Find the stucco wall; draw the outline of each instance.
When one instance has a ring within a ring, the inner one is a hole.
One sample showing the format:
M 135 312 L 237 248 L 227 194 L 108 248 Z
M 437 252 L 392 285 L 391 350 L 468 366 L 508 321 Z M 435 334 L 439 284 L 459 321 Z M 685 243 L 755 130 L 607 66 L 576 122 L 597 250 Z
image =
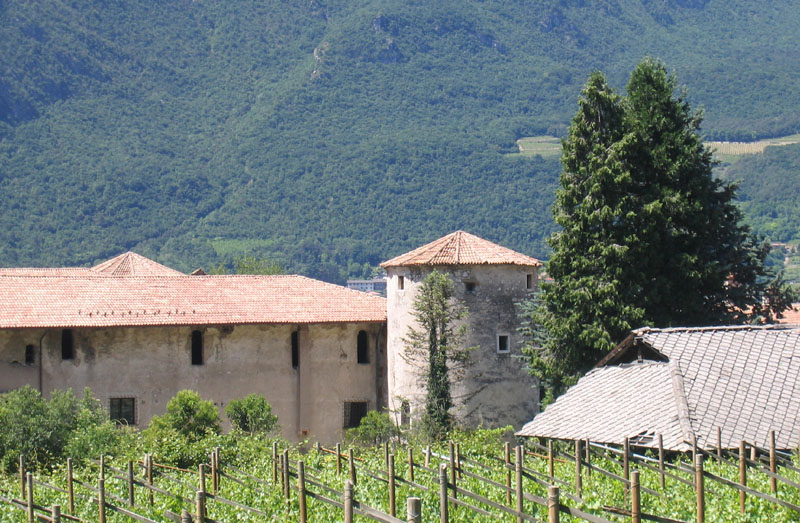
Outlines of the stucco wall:
M 537 278 L 536 268 L 507 265 L 479 265 L 469 266 L 437 267 L 439 271 L 448 274 L 454 282 L 456 297 L 468 308 L 467 333 L 463 346 L 476 347 L 472 355 L 472 363 L 463 380 L 455 384 L 452 390 L 454 400 L 457 406 L 453 413 L 461 424 L 467 427 L 512 425 L 519 428 L 536 414 L 538 407 L 538 381 L 527 372 L 524 362 L 519 358 L 522 343 L 516 330 L 519 326 L 516 303 L 528 298 L 535 289 Z M 413 302 L 421 282 L 433 267 L 396 267 L 387 269 L 388 328 L 387 339 L 389 372 L 388 377 L 390 408 L 399 413 L 403 399 L 409 401 L 415 418 L 419 416 L 424 405 L 424 381 L 420 373 L 425 369 L 408 363 L 403 356 L 409 326 L 414 325 Z M 499 334 L 509 335 L 510 352 L 506 354 L 497 353 L 497 338 Z M 527 275 L 531 275 L 532 290 L 527 288 Z M 403 276 L 403 290 L 398 289 L 400 276 Z M 475 285 L 470 293 L 467 289 L 467 281 Z
M 182 389 L 197 390 L 204 398 L 212 399 L 222 412 L 229 401 L 253 393 L 263 394 L 271 404 L 288 439 L 299 439 L 308 436 L 326 443 L 340 440 L 343 422 L 343 401 L 367 401 L 371 410 L 385 405 L 385 367 L 379 363 L 385 358 L 385 326 L 381 324 L 317 324 L 313 325 L 246 325 L 215 327 L 173 327 L 74 329 L 75 358 L 62 361 L 60 329 L 0 330 L 0 390 L 8 390 L 28 384 L 47 395 L 51 390 L 71 388 L 78 391 L 87 386 L 107 406 L 113 397 L 135 397 L 137 425 L 145 426 L 152 416 L 163 413 L 168 400 Z M 196 329 L 203 332 L 204 364 L 191 365 L 191 332 Z M 368 333 L 370 364 L 357 364 L 357 334 L 361 329 Z M 291 355 L 291 332 L 299 331 L 299 366 L 294 370 Z M 25 345 L 36 346 L 35 365 L 24 365 Z

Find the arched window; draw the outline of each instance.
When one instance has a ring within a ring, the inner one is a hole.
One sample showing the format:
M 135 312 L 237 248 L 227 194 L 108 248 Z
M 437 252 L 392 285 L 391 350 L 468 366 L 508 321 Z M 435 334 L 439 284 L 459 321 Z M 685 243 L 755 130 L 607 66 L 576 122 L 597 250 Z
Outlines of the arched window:
M 368 336 L 366 331 L 360 330 L 357 337 L 357 362 L 360 364 L 367 364 L 370 362 L 369 355 L 369 349 Z

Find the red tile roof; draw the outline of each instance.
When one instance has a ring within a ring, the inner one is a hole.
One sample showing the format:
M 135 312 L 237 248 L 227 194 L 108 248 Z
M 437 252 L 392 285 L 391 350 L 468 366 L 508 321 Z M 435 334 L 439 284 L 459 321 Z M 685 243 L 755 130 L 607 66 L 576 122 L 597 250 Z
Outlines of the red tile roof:
M 134 265 L 103 263 L 99 272 L 94 269 L 65 270 L 63 274 L 27 269 L 28 275 L 13 275 L 7 271 L 0 271 L 0 328 L 44 328 L 191 325 L 343 323 L 386 322 L 386 299 L 300 276 L 257 276 L 239 275 L 217 276 L 188 276 L 164 267 L 176 275 L 152 276 L 129 275 L 141 269 L 156 271 L 155 262 L 145 263 L 138 257 L 128 257 Z M 109 272 L 119 274 L 127 277 L 109 277 Z
M 791 309 L 782 312 L 782 318 L 778 319 L 776 323 L 785 324 L 796 325 L 800 325 L 800 303 L 793 303 Z
M 413 266 L 426 265 L 500 265 L 541 266 L 541 261 L 506 248 L 463 231 L 456 231 L 430 243 L 382 263 L 381 267 Z
M 184 274 L 179 272 L 145 257 L 132 252 L 127 252 L 93 267 L 93 271 L 111 276 L 181 276 Z

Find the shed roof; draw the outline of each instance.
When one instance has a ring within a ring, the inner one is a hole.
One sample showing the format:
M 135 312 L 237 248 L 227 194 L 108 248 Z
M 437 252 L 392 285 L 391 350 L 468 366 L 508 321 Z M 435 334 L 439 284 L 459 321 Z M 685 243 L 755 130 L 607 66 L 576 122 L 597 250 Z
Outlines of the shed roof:
M 386 321 L 386 299 L 305 277 L 288 275 L 270 276 L 229 275 L 225 276 L 191 276 L 182 274 L 136 255 L 126 260 L 116 258 L 99 266 L 102 270 L 84 269 L 53 274 L 19 270 L 20 275 L 0 271 L 0 328 L 54 328 L 177 325 L 359 323 Z M 131 275 L 143 272 L 147 275 Z
M 654 361 L 599 367 L 580 379 L 578 383 L 519 431 L 519 435 L 548 437 L 562 439 L 589 439 L 600 442 L 621 444 L 627 436 L 642 446 L 654 446 L 656 442 L 641 435 L 662 433 L 666 449 L 686 450 L 692 437 L 696 437 L 699 446 L 709 448 L 717 445 L 717 426 L 721 429 L 723 447 L 736 448 L 742 439 L 763 446 L 768 445 L 769 430 L 776 430 L 776 444 L 783 449 L 795 446 L 800 423 L 800 329 L 775 326 L 760 327 L 722 327 L 655 329 L 646 328 L 634 331 L 633 335 L 609 362 L 621 361 L 626 353 L 642 345 L 665 357 L 667 361 Z
M 432 242 L 382 263 L 381 267 L 413 266 L 428 265 L 510 265 L 530 266 L 537 267 L 541 265 L 541 261 L 463 231 L 456 231 Z

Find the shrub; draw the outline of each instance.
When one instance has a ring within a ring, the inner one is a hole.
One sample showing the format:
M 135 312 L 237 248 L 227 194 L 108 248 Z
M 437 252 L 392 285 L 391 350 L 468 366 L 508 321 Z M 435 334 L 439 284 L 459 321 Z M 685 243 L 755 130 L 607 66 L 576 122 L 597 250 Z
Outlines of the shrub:
M 277 427 L 278 417 L 272 413 L 272 407 L 263 396 L 255 394 L 251 394 L 246 397 L 234 400 L 229 403 L 225 410 L 227 416 L 234 428 L 247 433 L 270 433 Z
M 210 434 L 219 434 L 221 430 L 219 412 L 211 400 L 203 400 L 197 392 L 189 390 L 180 391 L 168 402 L 165 415 L 153 417 L 150 424 L 150 428 L 161 430 L 172 430 L 191 441 L 196 441 L 202 439 Z
M 382 443 L 391 439 L 399 434 L 398 430 L 387 412 L 369 411 L 362 419 L 358 427 L 348 430 L 346 434 L 346 440 L 350 442 L 366 445 L 373 445 Z

